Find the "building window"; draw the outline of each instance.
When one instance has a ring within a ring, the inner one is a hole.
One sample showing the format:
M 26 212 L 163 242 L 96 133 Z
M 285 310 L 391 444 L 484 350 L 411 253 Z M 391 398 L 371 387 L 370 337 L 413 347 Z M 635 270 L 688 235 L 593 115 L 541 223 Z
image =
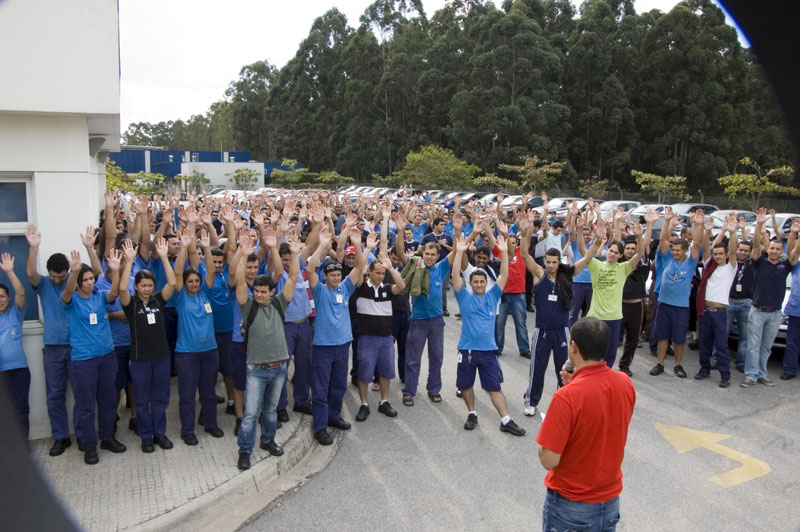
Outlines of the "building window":
M 15 258 L 14 270 L 26 290 L 26 303 L 24 317 L 26 321 L 39 319 L 39 307 L 37 298 L 30 285 L 26 272 L 26 265 L 29 248 L 25 234 L 28 223 L 34 223 L 33 217 L 31 180 L 26 178 L 10 177 L 0 177 L 0 253 L 11 253 Z M 0 270 L 0 282 L 8 286 L 12 290 L 8 279 L 5 273 Z

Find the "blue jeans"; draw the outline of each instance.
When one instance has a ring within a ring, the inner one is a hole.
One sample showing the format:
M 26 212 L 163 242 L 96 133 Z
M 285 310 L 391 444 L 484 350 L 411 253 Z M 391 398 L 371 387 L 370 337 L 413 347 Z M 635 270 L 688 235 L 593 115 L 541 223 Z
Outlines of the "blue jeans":
M 530 353 L 530 348 L 526 320 L 527 319 L 525 293 L 514 293 L 510 294 L 504 293 L 501 298 L 495 326 L 495 337 L 498 348 L 498 351 L 502 352 L 504 346 L 506 321 L 510 311 L 515 327 L 516 339 L 518 348 L 520 353 Z
M 566 532 L 575 531 L 596 532 L 615 531 L 620 518 L 619 509 L 619 496 L 605 503 L 593 504 L 571 501 L 547 491 L 543 509 L 542 532 Z
M 444 321 L 442 315 L 427 319 L 411 319 L 407 338 L 405 368 L 404 376 L 406 377 L 403 395 L 416 395 L 421 368 L 422 353 L 427 340 L 429 369 L 426 388 L 429 394 L 439 394 L 442 388 L 441 369 L 443 363 L 444 337 Z
M 769 312 L 763 312 L 751 307 L 749 314 L 748 347 L 745 365 L 745 374 L 747 378 L 754 380 L 767 377 L 767 362 L 771 353 L 771 349 L 782 321 L 782 314 L 780 310 Z
M 255 442 L 256 423 L 260 410 L 264 410 L 261 419 L 261 443 L 266 443 L 274 438 L 277 428 L 277 407 L 281 392 L 286 381 L 288 360 L 276 368 L 267 368 L 257 365 L 248 364 L 243 417 L 238 436 L 239 453 L 252 453 Z
M 729 336 L 735 321 L 737 328 L 738 339 L 737 341 L 736 366 L 740 366 L 745 364 L 747 354 L 748 338 L 748 328 L 749 314 L 752 303 L 752 299 L 730 299 L 727 311 L 727 332 Z

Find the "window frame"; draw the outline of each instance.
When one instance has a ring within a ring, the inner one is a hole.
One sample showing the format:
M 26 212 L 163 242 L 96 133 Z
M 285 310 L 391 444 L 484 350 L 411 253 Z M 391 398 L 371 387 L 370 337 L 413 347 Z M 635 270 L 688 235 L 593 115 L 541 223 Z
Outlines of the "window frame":
M 19 173 L 0 173 L 0 185 L 7 183 L 24 183 L 25 187 L 27 214 L 27 220 L 20 222 L 0 222 L 0 236 L 19 236 L 24 238 L 28 224 L 35 224 L 36 217 L 35 208 L 33 180 L 33 176 Z M 42 310 L 39 301 L 34 292 L 35 302 L 37 309 L 37 318 L 24 320 L 23 325 L 23 333 L 30 329 L 40 328 L 43 326 L 42 315 Z M 15 260 L 24 264 L 27 260 L 27 255 L 24 257 L 15 257 Z M 19 280 L 26 286 L 31 285 L 26 275 L 25 278 Z M 26 307 L 34 302 L 26 301 Z

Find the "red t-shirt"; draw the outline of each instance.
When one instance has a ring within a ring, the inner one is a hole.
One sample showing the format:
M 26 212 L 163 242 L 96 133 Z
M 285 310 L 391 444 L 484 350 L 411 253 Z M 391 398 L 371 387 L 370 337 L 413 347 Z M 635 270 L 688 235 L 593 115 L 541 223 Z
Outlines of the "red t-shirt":
M 622 473 L 621 468 L 629 425 L 635 405 L 635 389 L 629 377 L 623 373 L 611 370 L 603 361 L 577 370 L 569 383 L 555 392 L 536 440 L 540 445 L 553 452 L 561 454 L 560 464 L 548 472 L 545 479 L 545 485 L 570 500 L 596 504 L 610 501 L 622 492 Z
M 525 293 L 525 279 L 526 265 L 520 254 L 520 247 L 517 245 L 514 256 L 510 258 L 509 265 L 509 276 L 502 293 Z M 491 252 L 497 257 L 501 256 L 499 248 L 495 245 Z

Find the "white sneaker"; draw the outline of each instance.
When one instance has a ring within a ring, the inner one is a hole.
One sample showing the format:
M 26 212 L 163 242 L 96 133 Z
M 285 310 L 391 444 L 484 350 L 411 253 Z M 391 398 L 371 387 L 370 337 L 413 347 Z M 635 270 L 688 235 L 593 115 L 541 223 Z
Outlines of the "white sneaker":
M 537 407 L 535 406 L 527 406 L 524 408 L 524 412 L 525 416 L 535 416 L 537 412 Z

